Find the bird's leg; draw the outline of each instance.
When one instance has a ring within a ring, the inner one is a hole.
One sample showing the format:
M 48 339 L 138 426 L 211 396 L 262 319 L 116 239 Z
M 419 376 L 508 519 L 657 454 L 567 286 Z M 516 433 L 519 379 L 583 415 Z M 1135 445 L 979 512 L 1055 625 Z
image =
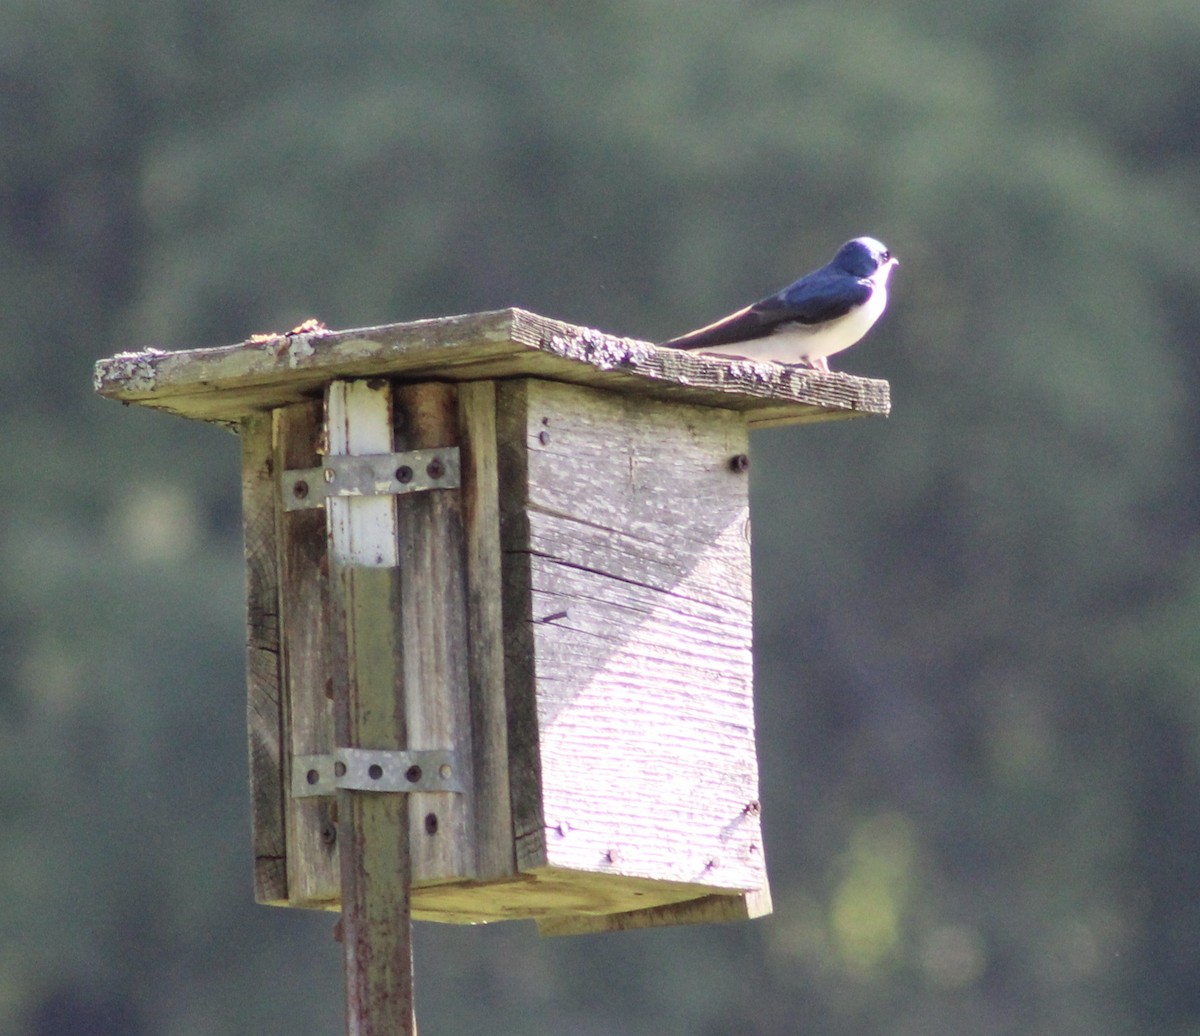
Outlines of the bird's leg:
M 804 367 L 823 372 L 829 373 L 830 371 L 826 358 L 822 357 L 809 358 L 805 357 L 798 363 L 785 365 L 793 367 Z

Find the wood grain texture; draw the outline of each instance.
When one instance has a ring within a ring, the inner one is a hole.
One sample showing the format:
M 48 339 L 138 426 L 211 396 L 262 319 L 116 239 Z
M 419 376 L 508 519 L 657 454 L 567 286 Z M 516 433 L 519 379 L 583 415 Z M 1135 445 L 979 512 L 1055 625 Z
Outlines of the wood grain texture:
M 467 653 L 472 744 L 476 871 L 478 878 L 498 878 L 516 874 L 516 865 L 509 781 L 507 716 L 505 696 L 499 492 L 495 385 L 491 382 L 470 382 L 458 386 L 458 417 L 461 469 L 462 516 L 465 550 Z
M 753 709 L 749 532 L 746 475 L 733 470 L 730 458 L 747 452 L 745 422 L 733 411 L 659 404 L 648 408 L 635 397 L 540 381 L 519 381 L 500 386 L 501 464 L 512 779 L 519 862 L 523 870 L 544 867 L 672 881 L 732 891 L 767 887 L 759 820 Z
M 275 485 L 271 413 L 252 415 L 241 424 L 243 517 L 247 602 L 247 713 L 255 901 L 279 906 L 288 899 L 286 852 L 284 754 L 282 744 L 284 718 L 281 691 L 281 663 Z
M 277 509 L 280 604 L 284 632 L 282 661 L 285 696 L 285 730 L 284 783 L 286 795 L 287 859 L 289 905 L 314 908 L 333 908 L 341 897 L 336 840 L 335 805 L 333 799 L 290 797 L 291 760 L 296 756 L 328 754 L 334 749 L 333 682 L 328 541 L 324 509 L 289 511 Z M 275 471 L 318 465 L 324 426 L 322 404 L 317 400 L 275 410 Z
M 385 381 L 339 380 L 328 385 L 326 417 L 327 444 L 329 455 L 391 453 L 394 447 L 392 425 L 393 419 L 391 386 Z M 398 562 L 398 550 L 395 533 L 396 497 L 386 496 L 360 497 L 331 496 L 326 504 L 332 564 L 342 566 L 394 567 Z
M 500 532 L 502 556 L 502 592 L 503 638 L 508 738 L 510 794 L 517 866 L 521 872 L 532 872 L 546 863 L 546 821 L 543 809 L 541 744 L 538 709 L 535 623 L 530 526 L 529 452 L 527 442 L 529 430 L 528 382 L 518 381 L 497 386 L 497 431 L 500 490 Z
M 622 393 L 743 411 L 752 427 L 889 413 L 889 387 L 886 381 L 764 363 L 692 355 L 558 321 L 516 308 L 351 330 L 280 336 L 270 341 L 174 352 L 125 353 L 98 362 L 95 372 L 95 390 L 108 398 L 159 408 L 194 419 L 233 424 L 253 410 L 292 404 L 321 393 L 331 379 L 384 376 L 409 381 L 468 381 L 529 376 L 611 389 Z
M 399 607 L 403 658 L 403 686 L 409 749 L 452 748 L 458 753 L 460 776 L 467 787 L 473 789 L 470 693 L 463 524 L 461 491 L 437 490 L 396 497 L 401 579 Z M 410 798 L 412 870 L 414 882 L 475 877 L 473 794 L 413 793 Z M 396 449 L 404 450 L 449 446 L 458 444 L 458 412 L 455 386 L 437 382 L 395 388 Z

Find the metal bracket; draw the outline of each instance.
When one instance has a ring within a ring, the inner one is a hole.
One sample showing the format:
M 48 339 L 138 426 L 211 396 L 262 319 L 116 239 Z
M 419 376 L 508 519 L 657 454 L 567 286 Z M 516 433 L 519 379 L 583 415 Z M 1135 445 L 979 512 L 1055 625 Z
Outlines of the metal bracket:
M 319 468 L 285 470 L 281 475 L 281 493 L 285 511 L 322 507 L 329 496 L 380 496 L 439 489 L 457 488 L 460 484 L 460 456 L 458 447 L 437 448 L 376 455 L 328 455 Z
M 373 750 L 353 748 L 339 748 L 329 755 L 302 755 L 293 757 L 292 780 L 292 795 L 296 798 L 330 796 L 341 790 L 380 792 L 463 792 L 456 752 L 449 750 Z

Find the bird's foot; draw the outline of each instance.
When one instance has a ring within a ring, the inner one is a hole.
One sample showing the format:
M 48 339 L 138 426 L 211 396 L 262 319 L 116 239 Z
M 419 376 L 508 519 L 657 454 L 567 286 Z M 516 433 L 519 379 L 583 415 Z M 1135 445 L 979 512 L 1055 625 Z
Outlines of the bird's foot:
M 821 357 L 811 359 L 805 358 L 797 362 L 784 365 L 791 368 L 801 368 L 819 371 L 825 373 L 831 373 L 826 359 Z

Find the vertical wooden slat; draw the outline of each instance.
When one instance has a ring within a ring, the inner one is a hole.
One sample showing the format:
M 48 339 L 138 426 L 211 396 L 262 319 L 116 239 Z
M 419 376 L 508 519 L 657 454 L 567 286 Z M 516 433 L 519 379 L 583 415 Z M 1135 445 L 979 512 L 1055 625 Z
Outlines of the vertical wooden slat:
M 499 483 L 504 489 L 500 497 L 500 542 L 502 554 L 502 604 L 504 619 L 504 655 L 511 801 L 516 861 L 519 871 L 532 870 L 547 864 L 545 824 L 543 807 L 533 618 L 528 491 L 529 380 L 502 381 L 497 387 L 497 432 Z
M 457 388 L 462 474 L 461 492 L 466 552 L 468 659 L 474 769 L 475 840 L 477 876 L 486 880 L 516 873 L 510 789 L 504 671 L 502 562 L 500 544 L 499 488 L 495 382 L 467 382 Z
M 276 500 L 272 446 L 272 418 L 270 412 L 251 414 L 241 422 L 243 515 L 247 597 L 247 708 L 255 899 L 262 904 L 283 904 L 288 898 L 284 809 L 285 784 L 283 774 L 279 601 L 276 556 Z
M 462 494 L 454 489 L 400 495 L 396 500 L 401 570 L 401 616 L 408 747 L 414 749 L 453 748 L 459 756 L 459 775 L 468 789 L 472 787 L 471 726 L 462 506 Z M 411 850 L 414 882 L 474 877 L 476 873 L 473 845 L 472 794 L 418 793 L 410 795 Z M 455 445 L 459 442 L 457 397 L 454 386 L 442 383 L 398 386 L 395 391 L 396 447 L 402 451 Z
M 279 511 L 278 560 L 280 576 L 280 611 L 284 618 L 283 675 L 286 689 L 284 790 L 290 790 L 291 761 L 294 756 L 327 754 L 333 751 L 332 660 L 330 655 L 329 574 L 325 509 Z M 335 819 L 336 807 L 332 798 L 294 798 L 286 794 L 289 904 L 302 907 L 327 907 L 335 905 L 340 895 Z M 311 467 L 321 463 L 318 451 L 324 420 L 320 401 L 275 410 L 276 471 Z
M 347 1033 L 351 1036 L 391 1036 L 414 1033 L 411 924 L 411 861 L 409 843 L 409 796 L 342 790 L 338 794 L 343 951 L 345 964 Z M 334 643 L 338 744 L 346 747 L 397 750 L 407 746 L 402 648 L 399 639 L 398 555 L 394 497 L 335 498 L 328 503 L 331 564 L 336 575 L 338 630 Z M 367 454 L 389 452 L 392 447 L 391 389 L 387 382 L 332 382 L 327 393 L 327 420 L 330 454 Z

